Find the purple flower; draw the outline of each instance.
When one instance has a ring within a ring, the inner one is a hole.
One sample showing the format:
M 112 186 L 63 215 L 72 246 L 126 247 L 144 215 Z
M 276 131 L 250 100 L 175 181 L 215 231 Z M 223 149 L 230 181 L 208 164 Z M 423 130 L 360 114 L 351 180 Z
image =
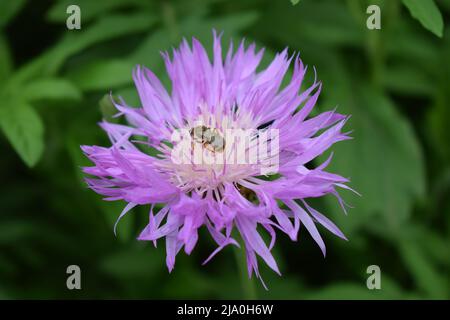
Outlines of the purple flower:
M 306 199 L 332 194 L 336 197 L 344 210 L 345 204 L 336 192 L 336 187 L 351 189 L 344 184 L 349 181 L 338 175 L 324 171 L 332 157 L 313 169 L 308 164 L 337 141 L 349 139 L 346 133 L 341 132 L 347 117 L 330 110 L 308 118 L 320 94 L 321 84 L 316 81 L 304 91 L 299 91 L 307 69 L 297 55 L 289 57 L 286 50 L 276 55 L 268 67 L 260 71 L 256 71 L 263 55 L 263 50 L 256 52 L 254 43 L 246 48 L 243 41 L 234 53 L 232 43 L 223 61 L 220 37 L 214 33 L 213 58 L 211 62 L 204 48 L 194 37 L 191 47 L 185 39 L 178 49 L 174 49 L 172 59 L 167 52 L 162 54 L 171 82 L 171 94 L 167 91 L 152 71 L 139 66 L 134 70 L 133 77 L 143 106 L 138 108 L 128 106 L 123 100 L 113 102 L 120 115 L 125 116 L 129 125 L 101 122 L 101 126 L 107 133 L 112 143 L 111 147 L 85 146 L 81 148 L 95 166 L 84 167 L 84 172 L 95 177 L 86 179 L 89 187 L 109 201 L 124 200 L 127 204 L 117 221 L 137 205 L 151 205 L 148 224 L 137 239 L 155 242 L 165 237 L 167 255 L 166 262 L 170 273 L 174 267 L 176 254 L 182 249 L 189 255 L 197 244 L 199 228 L 206 227 L 218 246 L 205 263 L 228 244 L 239 246 L 231 231 L 237 230 L 245 246 L 249 276 L 254 272 L 259 279 L 257 256 L 263 259 L 270 268 L 280 275 L 277 264 L 271 253 L 276 237 L 275 229 L 279 229 L 295 241 L 301 225 L 306 228 L 325 255 L 325 245 L 316 225 L 321 225 L 339 237 L 346 239 L 342 232 L 326 217 L 308 205 Z M 291 62 L 294 66 L 292 77 L 286 86 L 280 87 Z M 259 233 L 265 230 L 271 237 L 271 244 L 267 245 Z M 141 145 L 149 146 L 157 152 L 152 156 L 142 150 Z M 200 161 L 194 157 L 194 153 L 201 155 Z M 236 139 L 228 133 L 239 133 Z M 155 204 L 162 208 L 155 213 Z M 257 155 L 257 159 L 250 158 L 250 154 Z

